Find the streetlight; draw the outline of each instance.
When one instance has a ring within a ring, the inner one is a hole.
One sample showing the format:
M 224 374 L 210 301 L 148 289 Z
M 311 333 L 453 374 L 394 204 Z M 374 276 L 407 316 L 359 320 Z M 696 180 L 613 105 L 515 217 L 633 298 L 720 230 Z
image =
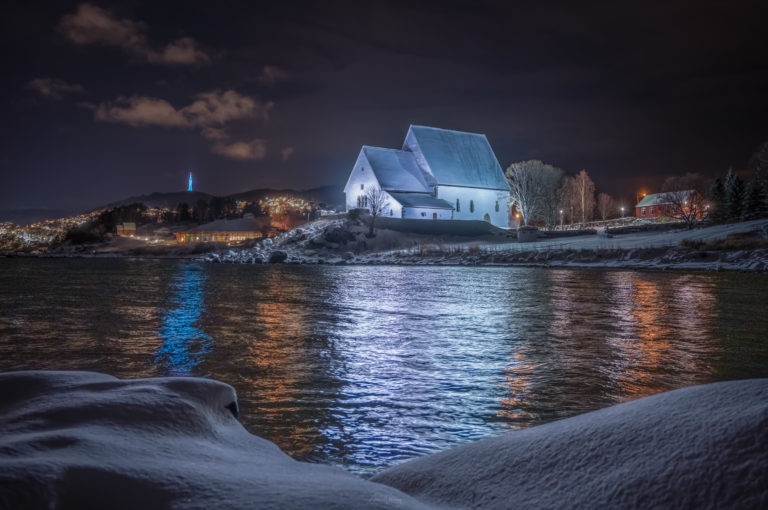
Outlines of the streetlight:
M 624 218 L 624 211 L 625 207 L 623 206 L 621 206 L 621 217 Z
M 558 212 L 560 213 L 561 223 L 561 229 L 562 231 L 564 226 L 563 223 L 563 211 L 562 209 Z

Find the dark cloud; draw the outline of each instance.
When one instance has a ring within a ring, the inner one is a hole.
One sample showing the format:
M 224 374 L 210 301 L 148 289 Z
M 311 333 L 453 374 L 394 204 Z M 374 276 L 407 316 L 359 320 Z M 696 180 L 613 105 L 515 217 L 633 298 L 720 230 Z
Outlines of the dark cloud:
M 67 94 L 84 92 L 84 89 L 81 85 L 68 83 L 62 80 L 49 78 L 36 78 L 29 81 L 26 88 L 36 91 L 41 95 L 53 99 L 62 99 L 63 96 Z
M 239 160 L 256 159 L 263 159 L 266 153 L 266 142 L 258 138 L 249 142 L 235 141 L 222 126 L 233 121 L 252 118 L 259 118 L 266 121 L 273 106 L 271 102 L 263 103 L 253 98 L 244 96 L 232 90 L 217 91 L 196 94 L 194 101 L 187 106 L 177 109 L 164 99 L 142 96 L 120 97 L 114 102 L 108 101 L 97 106 L 94 111 L 94 119 L 98 121 L 125 124 L 133 127 L 156 126 L 170 128 L 183 128 L 202 127 L 202 136 L 213 141 L 212 151 L 217 154 Z
M 184 37 L 170 43 L 160 50 L 152 49 L 146 35 L 147 26 L 143 23 L 127 19 L 118 19 L 113 13 L 92 4 L 85 3 L 78 5 L 76 13 L 63 16 L 59 25 L 59 31 L 71 42 L 78 45 L 96 44 L 119 47 L 127 53 L 155 64 L 183 65 L 196 64 L 206 64 L 210 62 L 210 57 L 197 47 L 197 43 L 191 37 Z

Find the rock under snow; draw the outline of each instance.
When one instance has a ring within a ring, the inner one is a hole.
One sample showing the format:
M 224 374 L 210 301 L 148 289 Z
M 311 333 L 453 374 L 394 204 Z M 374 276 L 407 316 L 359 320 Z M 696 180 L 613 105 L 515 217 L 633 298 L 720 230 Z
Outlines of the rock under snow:
M 768 378 L 711 384 L 673 391 L 520 431 L 406 462 L 378 474 L 371 480 L 390 485 L 422 500 L 464 508 L 490 509 L 535 508 L 768 508 Z
M 275 444 L 250 434 L 236 421 L 237 408 L 235 391 L 228 385 L 207 379 L 181 378 L 122 380 L 106 375 L 87 372 L 18 372 L 0 374 L 0 508 L 119 509 L 177 508 L 192 509 L 296 508 L 367 509 L 381 508 L 422 509 L 429 507 L 390 487 L 362 480 L 338 468 L 295 461 L 280 451 Z

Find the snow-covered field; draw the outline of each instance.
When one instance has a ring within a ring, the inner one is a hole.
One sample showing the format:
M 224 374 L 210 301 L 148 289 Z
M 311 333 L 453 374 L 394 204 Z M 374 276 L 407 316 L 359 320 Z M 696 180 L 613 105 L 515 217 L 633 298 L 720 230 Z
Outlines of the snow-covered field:
M 269 442 L 248 433 L 237 421 L 236 395 L 230 386 L 212 380 L 193 378 L 125 380 L 90 372 L 13 372 L 0 374 L 0 508 L 200 508 L 349 509 L 504 508 L 763 508 L 768 507 L 768 378 L 720 383 L 678 390 L 498 437 L 402 463 L 366 481 L 336 468 L 294 461 Z

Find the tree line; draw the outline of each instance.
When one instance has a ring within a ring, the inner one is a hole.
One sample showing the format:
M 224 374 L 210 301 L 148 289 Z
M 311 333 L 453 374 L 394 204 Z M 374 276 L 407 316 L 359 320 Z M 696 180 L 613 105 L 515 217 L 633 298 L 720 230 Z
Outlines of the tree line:
M 511 187 L 511 204 L 518 212 L 524 225 L 535 223 L 551 228 L 566 222 L 571 225 L 575 223 L 585 223 L 594 219 L 596 214 L 603 220 L 616 216 L 616 202 L 609 194 L 601 193 L 595 196 L 595 184 L 584 169 L 574 176 L 567 176 L 562 169 L 538 160 L 531 160 L 511 164 L 504 173 Z
M 584 224 L 597 218 L 605 220 L 621 216 L 618 202 L 607 193 L 596 193 L 595 184 L 584 169 L 574 176 L 567 176 L 562 169 L 538 160 L 530 160 L 511 164 L 504 173 L 511 187 L 510 200 L 511 204 L 520 216 L 523 225 L 534 223 L 551 229 L 560 224 Z M 749 164 L 750 177 L 746 183 L 731 169 L 726 175 L 710 181 L 695 172 L 665 179 L 661 189 L 662 199 L 671 205 L 674 215 L 691 226 L 705 215 L 711 223 L 744 221 L 768 216 L 768 142 L 765 142 L 751 158 Z M 625 210 L 627 214 L 634 215 L 634 203 Z

